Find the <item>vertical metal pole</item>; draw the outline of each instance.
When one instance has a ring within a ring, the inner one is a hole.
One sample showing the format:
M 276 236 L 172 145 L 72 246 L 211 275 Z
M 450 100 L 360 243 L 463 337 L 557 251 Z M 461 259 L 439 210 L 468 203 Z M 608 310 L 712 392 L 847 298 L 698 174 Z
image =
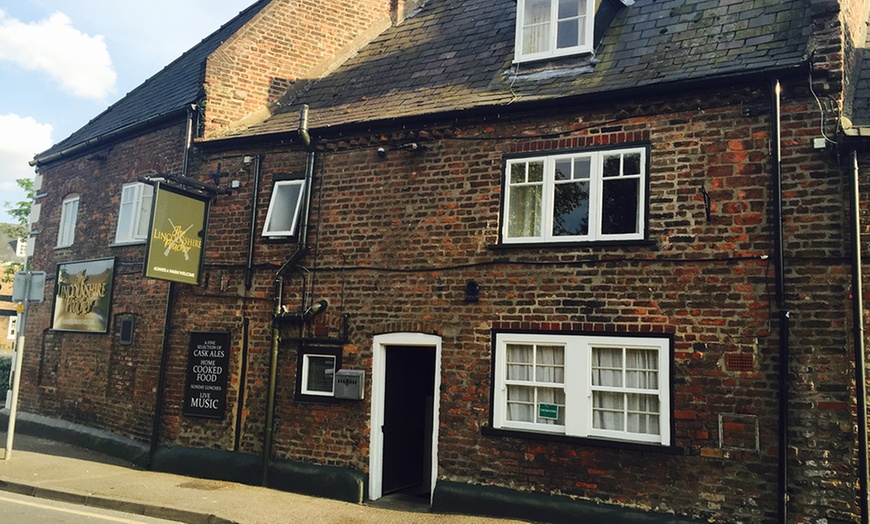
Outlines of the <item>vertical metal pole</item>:
M 262 469 L 261 486 L 268 486 L 268 471 L 271 460 L 274 426 L 274 419 L 275 403 L 280 334 L 277 324 L 273 320 L 268 389 L 262 460 Z M 281 305 L 283 301 L 283 277 L 279 276 L 276 280 L 274 316 L 281 314 Z
M 28 270 L 26 274 L 24 298 L 23 302 L 24 308 L 17 328 L 15 342 L 15 364 L 13 373 L 12 388 L 12 394 L 10 406 L 5 452 L 3 456 L 4 461 L 10 459 L 12 455 L 15 427 L 23 361 L 23 356 L 25 341 L 24 333 L 29 303 L 30 289 L 32 277 L 32 272 Z
M 862 524 L 870 523 L 870 503 L 868 485 L 870 478 L 868 471 L 868 431 L 866 371 L 864 324 L 862 255 L 861 251 L 860 196 L 859 171 L 857 151 L 851 151 L 852 171 L 850 179 L 852 252 L 852 305 L 856 391 L 856 401 L 858 440 L 858 465 L 857 470 L 859 494 L 859 503 Z
M 250 320 L 246 316 L 243 321 L 243 339 L 242 350 L 240 358 L 241 362 L 240 370 L 239 389 L 237 402 L 236 421 L 234 444 L 234 451 L 239 451 L 243 420 L 245 395 L 247 384 L 247 366 L 249 341 Z
M 779 80 L 773 80 L 772 85 L 772 103 L 773 107 L 771 152 L 772 158 L 772 197 L 774 206 L 773 213 L 775 281 L 775 301 L 779 311 L 779 362 L 778 379 L 779 383 L 778 474 L 777 496 L 778 500 L 778 523 L 785 524 L 788 519 L 788 484 L 789 480 L 788 469 L 788 441 L 789 421 L 788 417 L 789 395 L 789 336 L 790 332 L 789 319 L 789 311 L 785 309 L 785 290 L 783 207 L 782 196 L 783 192 L 781 152 L 782 133 L 781 124 L 781 96 L 782 88 Z

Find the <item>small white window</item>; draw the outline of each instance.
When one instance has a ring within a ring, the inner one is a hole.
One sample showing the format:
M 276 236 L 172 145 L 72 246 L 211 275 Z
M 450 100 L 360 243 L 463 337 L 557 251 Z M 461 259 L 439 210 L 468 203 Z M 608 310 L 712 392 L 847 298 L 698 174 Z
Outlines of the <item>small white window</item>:
M 594 0 L 517 0 L 518 9 L 516 29 L 515 62 L 534 60 L 582 53 L 591 52 L 594 27 Z
M 626 149 L 577 153 L 515 159 L 508 160 L 506 165 L 502 239 L 504 243 L 600 241 L 607 240 L 638 240 L 644 238 L 646 221 L 646 148 Z
M 493 387 L 493 428 L 670 445 L 670 383 L 669 372 L 670 344 L 667 338 L 502 333 L 496 335 L 495 380 Z
M 303 354 L 301 391 L 303 395 L 333 396 L 334 392 L 334 383 L 336 367 L 336 358 L 334 355 L 322 354 Z
M 71 194 L 63 199 L 58 235 L 57 247 L 67 247 L 73 244 L 75 237 L 75 230 L 80 199 L 79 194 Z
M 147 238 L 153 194 L 153 186 L 137 182 L 126 184 L 122 187 L 122 191 L 117 224 L 115 243 L 144 242 Z
M 276 177 L 263 231 L 263 236 L 272 237 L 280 237 L 295 236 L 305 185 L 304 179 L 281 179 Z

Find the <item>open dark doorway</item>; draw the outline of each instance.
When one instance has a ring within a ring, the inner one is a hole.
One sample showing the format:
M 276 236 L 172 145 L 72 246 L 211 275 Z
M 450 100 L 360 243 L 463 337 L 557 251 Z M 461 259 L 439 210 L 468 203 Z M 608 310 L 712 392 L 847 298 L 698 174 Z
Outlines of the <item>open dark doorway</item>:
M 386 346 L 386 353 L 383 438 L 383 463 L 382 486 L 383 494 L 402 492 L 429 496 L 431 480 L 435 361 L 436 352 L 434 347 L 418 346 Z

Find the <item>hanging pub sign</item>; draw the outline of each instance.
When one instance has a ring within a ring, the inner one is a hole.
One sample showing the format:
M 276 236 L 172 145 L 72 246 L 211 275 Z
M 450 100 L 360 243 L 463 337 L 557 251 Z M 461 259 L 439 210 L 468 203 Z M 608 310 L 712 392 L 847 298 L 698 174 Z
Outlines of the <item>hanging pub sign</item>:
M 108 329 L 112 295 L 115 258 L 71 262 L 58 264 L 54 295 L 54 305 L 52 319 L 52 329 L 58 331 L 72 331 L 98 333 L 106 333 Z
M 224 417 L 228 376 L 230 334 L 226 332 L 190 332 L 187 377 L 183 413 L 189 416 L 220 419 Z
M 155 188 L 151 221 L 147 243 L 144 271 L 144 277 L 198 285 L 200 281 L 203 258 L 209 199 L 203 196 L 190 193 L 158 183 Z

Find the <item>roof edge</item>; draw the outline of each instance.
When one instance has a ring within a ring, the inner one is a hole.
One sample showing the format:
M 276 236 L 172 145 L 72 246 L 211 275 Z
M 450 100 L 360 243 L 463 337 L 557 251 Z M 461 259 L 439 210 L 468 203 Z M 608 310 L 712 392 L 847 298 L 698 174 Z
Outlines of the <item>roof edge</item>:
M 94 148 L 127 134 L 132 134 L 153 127 L 182 115 L 186 116 L 191 111 L 197 110 L 195 104 L 191 103 L 178 108 L 168 111 L 144 121 L 136 122 L 72 145 L 51 154 L 38 154 L 28 163 L 32 167 L 43 167 L 48 164 L 76 155 L 90 148 Z
M 674 80 L 669 82 L 626 89 L 619 92 L 630 96 L 663 93 L 673 93 L 676 87 L 689 90 L 701 87 L 721 86 L 723 80 L 728 80 L 735 85 L 743 84 L 755 80 L 770 80 L 780 77 L 798 77 L 805 69 L 808 62 L 804 61 L 775 69 L 753 71 L 739 75 L 728 74 L 701 78 L 693 80 Z M 313 135 L 317 134 L 335 136 L 339 136 L 343 133 L 351 133 L 362 129 L 389 126 L 399 122 L 408 123 L 418 121 L 442 119 L 452 120 L 463 117 L 469 117 L 495 111 L 503 113 L 507 107 L 503 105 L 483 105 L 471 107 L 459 108 L 445 111 L 361 121 L 355 121 L 309 128 L 309 132 Z M 512 103 L 511 107 L 520 111 L 528 111 L 536 107 L 558 106 L 568 101 L 580 101 L 613 100 L 613 91 L 598 91 L 589 93 L 553 98 L 520 101 Z M 260 140 L 282 140 L 282 137 L 293 136 L 297 130 L 289 126 L 286 130 L 251 134 L 238 134 L 201 140 L 196 143 L 198 147 L 220 147 L 224 144 L 243 143 Z M 870 137 L 870 128 L 865 129 Z

